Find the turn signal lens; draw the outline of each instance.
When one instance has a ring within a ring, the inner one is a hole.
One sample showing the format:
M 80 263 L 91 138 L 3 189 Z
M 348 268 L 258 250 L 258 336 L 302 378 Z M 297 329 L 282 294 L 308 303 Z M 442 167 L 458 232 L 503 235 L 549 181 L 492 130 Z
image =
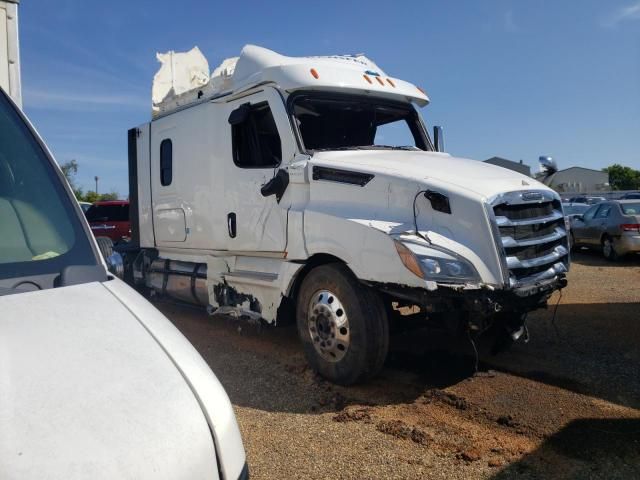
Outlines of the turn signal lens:
M 316 79 L 320 78 L 319 77 L 319 75 L 317 71 L 313 68 L 311 68 L 310 71 L 311 75 Z
M 401 243 L 397 241 L 394 241 L 395 247 L 401 260 L 405 267 L 413 273 L 420 278 L 424 278 L 424 276 L 419 262 L 417 258 L 411 250 Z

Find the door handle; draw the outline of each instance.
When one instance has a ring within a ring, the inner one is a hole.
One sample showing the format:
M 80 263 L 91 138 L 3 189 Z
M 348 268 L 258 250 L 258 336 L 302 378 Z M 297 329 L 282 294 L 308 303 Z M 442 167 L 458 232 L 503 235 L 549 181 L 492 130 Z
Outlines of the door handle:
M 227 219 L 228 233 L 231 238 L 235 238 L 236 236 L 236 213 L 232 212 L 228 214 Z

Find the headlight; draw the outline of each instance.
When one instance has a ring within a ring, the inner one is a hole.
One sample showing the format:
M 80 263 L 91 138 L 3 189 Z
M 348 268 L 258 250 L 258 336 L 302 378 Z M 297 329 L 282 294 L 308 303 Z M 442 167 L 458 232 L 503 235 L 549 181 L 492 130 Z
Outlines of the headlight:
M 402 262 L 406 268 L 419 277 L 427 280 L 456 283 L 465 282 L 476 282 L 480 281 L 479 275 L 474 267 L 470 262 L 454 253 L 438 247 L 429 246 L 425 246 L 414 244 L 411 249 L 403 243 L 396 240 L 394 244 Z

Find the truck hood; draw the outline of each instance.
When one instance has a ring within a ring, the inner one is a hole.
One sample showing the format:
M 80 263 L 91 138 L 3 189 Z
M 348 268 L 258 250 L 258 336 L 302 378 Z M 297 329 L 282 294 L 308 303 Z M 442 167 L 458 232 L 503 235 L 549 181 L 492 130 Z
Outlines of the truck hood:
M 358 150 L 356 151 L 342 151 L 320 152 L 314 154 L 312 163 L 334 167 L 352 169 L 365 173 L 389 175 L 407 180 L 441 182 L 475 193 L 483 197 L 489 197 L 499 192 L 527 189 L 549 189 L 540 182 L 511 170 L 475 160 L 455 157 L 445 153 L 396 150 Z
M 0 297 L 0 450 L 0 478 L 217 478 L 216 452 L 209 427 L 199 403 L 175 364 L 132 311 L 105 284 L 92 283 Z

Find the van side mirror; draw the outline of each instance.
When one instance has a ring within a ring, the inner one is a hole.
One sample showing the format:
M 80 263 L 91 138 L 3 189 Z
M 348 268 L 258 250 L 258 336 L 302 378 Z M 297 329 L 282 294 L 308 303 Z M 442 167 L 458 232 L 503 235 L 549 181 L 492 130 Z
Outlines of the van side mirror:
M 238 125 L 246 121 L 249 115 L 250 111 L 250 103 L 246 103 L 241 105 L 237 108 L 231 112 L 228 121 L 230 125 Z
M 443 128 L 440 126 L 434 126 L 433 130 L 435 151 L 440 152 L 444 152 L 445 147 L 444 140 Z

